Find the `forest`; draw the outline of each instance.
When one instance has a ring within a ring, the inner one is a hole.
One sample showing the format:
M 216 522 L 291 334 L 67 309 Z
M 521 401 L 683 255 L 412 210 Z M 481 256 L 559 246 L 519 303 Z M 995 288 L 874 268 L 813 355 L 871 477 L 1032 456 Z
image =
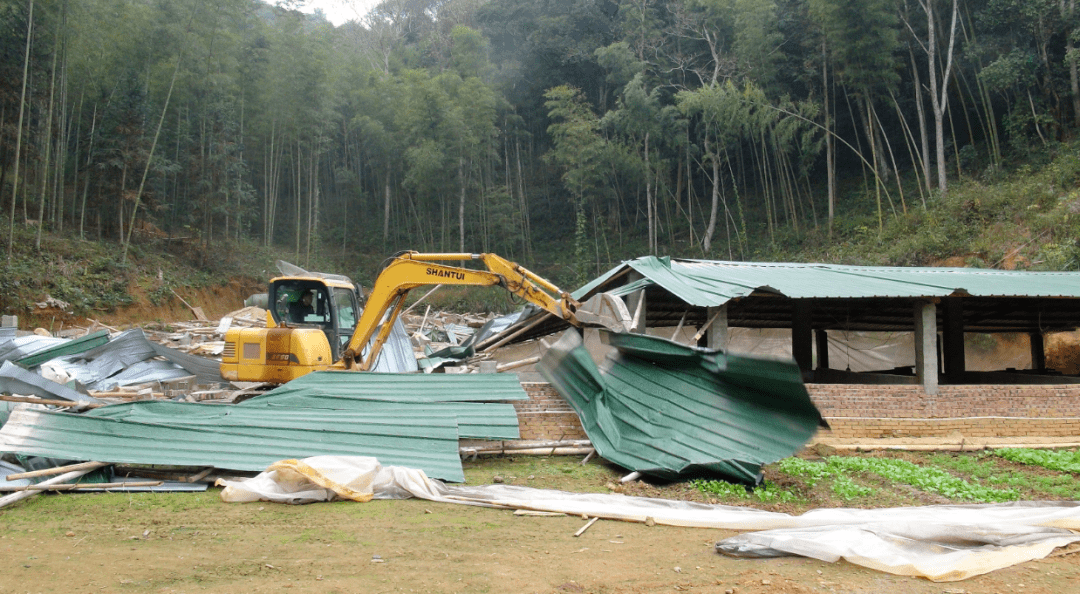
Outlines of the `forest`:
M 294 253 L 299 262 L 321 253 L 388 255 L 398 250 L 495 252 L 533 266 L 560 264 L 567 281 L 585 280 L 622 258 L 650 254 L 736 260 L 762 258 L 768 248 L 814 235 L 827 242 L 855 233 L 878 235 L 888 223 L 946 198 L 959 179 L 992 182 L 1028 155 L 1068 145 L 1080 124 L 1080 23 L 1073 0 L 428 0 L 386 0 L 362 18 L 336 27 L 319 14 L 302 14 L 299 0 L 278 7 L 256 0 L 0 0 L 0 200 L 9 259 L 18 226 L 54 233 L 115 243 L 120 262 L 143 236 L 194 238 L 212 255 L 215 246 L 245 241 Z

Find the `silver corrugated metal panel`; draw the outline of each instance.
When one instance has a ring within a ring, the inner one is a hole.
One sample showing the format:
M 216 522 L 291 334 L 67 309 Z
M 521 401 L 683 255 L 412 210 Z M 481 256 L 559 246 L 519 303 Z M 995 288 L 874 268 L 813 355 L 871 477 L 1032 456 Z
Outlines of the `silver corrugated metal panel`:
M 410 339 L 401 319 L 396 318 L 386 342 L 381 349 L 374 365 L 370 371 L 377 373 L 405 373 L 418 371 L 418 366 L 415 354 Z M 364 352 L 366 356 L 367 347 L 365 347 Z
M 325 409 L 376 414 L 393 414 L 414 417 L 426 416 L 449 417 L 456 419 L 460 438 L 504 440 L 520 438 L 517 413 L 512 404 L 462 402 L 414 403 L 383 402 L 353 399 L 346 396 L 325 396 L 312 393 L 277 394 L 261 396 L 244 401 L 236 407 L 290 407 L 296 409 Z
M 109 377 L 134 364 L 155 357 L 156 352 L 141 329 L 135 328 L 121 333 L 114 337 L 106 344 L 77 356 L 77 360 L 86 361 L 86 366 L 89 372 L 99 381 Z M 89 386 L 91 382 L 85 382 Z
M 4 361 L 0 368 L 0 392 L 24 395 L 35 395 L 45 399 L 60 399 L 72 401 L 96 403 L 100 401 L 92 397 L 81 393 L 66 386 L 44 378 L 38 374 L 28 371 L 9 361 Z
M 387 464 L 422 469 L 430 476 L 461 483 L 464 479 L 458 456 L 458 430 L 453 418 L 429 418 L 412 419 L 398 415 L 376 415 L 331 411 L 231 407 L 168 402 L 139 402 L 99 408 L 85 415 L 29 410 L 15 410 L 0 432 L 0 452 L 78 460 L 92 460 L 117 463 L 183 466 L 203 466 L 242 471 L 259 471 L 277 460 L 322 455 L 355 455 L 376 457 Z
M 13 474 L 21 474 L 27 472 L 23 468 L 6 462 L 0 461 L 0 484 L 8 485 L 13 487 L 24 486 L 31 484 L 30 479 L 24 479 L 8 480 L 6 476 Z
M 125 386 L 156 382 L 183 377 L 192 375 L 187 371 L 168 361 L 151 360 L 138 362 L 127 367 L 106 379 L 95 383 L 92 388 L 93 390 L 109 391 L 118 386 Z
M 485 402 L 523 400 L 529 399 L 514 374 L 379 374 L 342 371 L 321 371 L 307 374 L 269 392 L 265 396 L 285 394 L 312 393 L 324 396 L 337 396 L 355 399 L 394 402 Z
M 204 385 L 225 384 L 220 375 L 220 361 L 204 357 L 193 355 L 155 343 L 150 343 L 157 355 L 165 358 L 184 369 L 190 374 L 196 375 L 196 383 Z

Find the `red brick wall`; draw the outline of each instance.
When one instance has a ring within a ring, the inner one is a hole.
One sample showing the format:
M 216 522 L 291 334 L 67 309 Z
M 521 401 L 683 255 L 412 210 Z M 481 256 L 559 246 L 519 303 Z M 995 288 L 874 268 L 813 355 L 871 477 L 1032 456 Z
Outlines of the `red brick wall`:
M 938 395 L 926 395 L 918 385 L 860 385 L 808 384 L 807 388 L 813 400 L 833 428 L 824 434 L 835 437 L 856 438 L 945 436 L 958 432 L 966 437 L 1080 436 L 1080 385 L 996 385 L 940 386 Z M 518 415 L 522 440 L 566 440 L 587 438 L 576 414 L 548 383 L 522 382 L 530 400 L 513 402 Z

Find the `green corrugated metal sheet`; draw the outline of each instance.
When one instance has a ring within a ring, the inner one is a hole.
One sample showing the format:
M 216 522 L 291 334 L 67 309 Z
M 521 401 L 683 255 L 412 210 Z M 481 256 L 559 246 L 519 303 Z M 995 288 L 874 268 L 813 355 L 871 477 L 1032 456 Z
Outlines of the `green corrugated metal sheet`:
M 732 262 L 646 257 L 625 262 L 573 293 L 579 299 L 597 288 L 605 289 L 608 280 L 631 269 L 645 277 L 639 284 L 655 284 L 661 286 L 688 304 L 698 306 L 719 306 L 732 299 L 747 296 L 756 290 L 780 294 L 792 298 L 943 297 L 947 296 L 1020 297 L 1080 297 L 1080 272 L 1035 272 L 961 268 L 927 268 L 848 266 L 821 264 Z
M 237 408 L 258 407 L 305 409 L 327 409 L 363 413 L 386 415 L 449 417 L 457 420 L 460 438 L 502 440 L 519 438 L 519 424 L 515 409 L 512 404 L 488 403 L 403 403 L 362 400 L 343 395 L 328 396 L 312 392 L 259 396 L 243 402 Z
M 277 460 L 322 455 L 353 455 L 377 457 L 383 464 L 423 469 L 429 476 L 462 483 L 464 478 L 458 455 L 458 432 L 455 420 L 448 416 L 423 416 L 383 415 L 334 411 L 232 407 L 169 402 L 137 402 L 100 408 L 83 415 L 29 410 L 15 411 L 0 431 L 0 452 L 79 460 L 92 460 L 116 463 L 209 466 L 229 470 L 260 471 Z
M 426 403 L 439 402 L 486 402 L 528 400 L 527 396 L 515 374 L 468 374 L 362 373 L 343 371 L 322 371 L 304 375 L 267 393 L 266 395 L 303 394 L 315 393 L 321 396 L 333 396 L 346 397 L 356 400 Z
M 71 340 L 20 359 L 14 362 L 28 368 L 32 368 L 55 358 L 84 352 L 105 344 L 109 341 L 109 333 L 106 329 L 82 337 Z
M 545 377 L 576 410 L 587 433 L 600 456 L 626 468 L 667 479 L 699 474 L 718 473 L 741 482 L 754 482 L 762 466 L 798 452 L 813 435 L 822 419 L 803 385 L 795 363 L 736 356 L 693 348 L 656 337 L 633 334 L 608 334 L 609 343 L 618 350 L 598 369 L 575 331 L 568 331 L 545 355 L 538 366 Z

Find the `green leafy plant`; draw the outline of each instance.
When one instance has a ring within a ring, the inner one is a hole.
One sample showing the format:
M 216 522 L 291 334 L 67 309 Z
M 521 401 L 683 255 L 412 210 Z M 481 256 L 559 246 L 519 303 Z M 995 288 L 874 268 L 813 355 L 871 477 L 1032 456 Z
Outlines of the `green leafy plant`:
M 1080 451 L 1061 451 L 1037 450 L 1026 448 L 1007 448 L 994 450 L 993 454 L 1009 461 L 1025 464 L 1040 466 L 1048 469 L 1073 473 L 1080 473 Z
M 851 478 L 842 475 L 837 477 L 833 480 L 832 487 L 832 492 L 845 501 L 850 501 L 857 498 L 870 496 L 875 493 L 875 489 L 871 487 L 863 486 L 856 484 Z
M 752 498 L 765 503 L 787 503 L 796 501 L 800 498 L 793 492 L 768 483 L 763 484 L 750 491 L 744 485 L 715 480 L 695 479 L 690 483 L 702 493 L 720 498 L 728 498 L 748 500 Z
M 925 491 L 935 493 L 953 499 L 976 502 L 994 502 L 1013 501 L 1019 499 L 1019 492 L 1012 489 L 1001 490 L 970 483 L 941 469 L 922 466 L 903 460 L 875 458 L 845 457 L 835 456 L 828 459 L 827 464 L 838 471 L 871 472 L 890 480 L 911 485 Z

